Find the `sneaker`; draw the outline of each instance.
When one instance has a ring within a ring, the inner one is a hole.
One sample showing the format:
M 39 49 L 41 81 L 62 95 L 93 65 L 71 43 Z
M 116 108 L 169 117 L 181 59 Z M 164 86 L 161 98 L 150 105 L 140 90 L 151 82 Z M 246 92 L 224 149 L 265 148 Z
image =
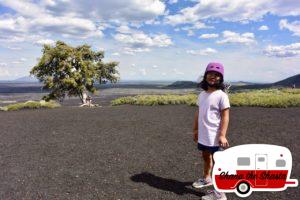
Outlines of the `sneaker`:
M 200 179 L 193 183 L 192 186 L 195 188 L 201 188 L 205 187 L 210 186 L 212 185 L 212 181 L 211 178 L 204 179 L 200 178 Z
M 208 194 L 209 195 L 202 196 L 202 198 L 200 199 L 205 200 L 227 200 L 227 198 L 225 194 L 226 193 L 220 192 L 218 192 L 214 190 L 214 191 Z

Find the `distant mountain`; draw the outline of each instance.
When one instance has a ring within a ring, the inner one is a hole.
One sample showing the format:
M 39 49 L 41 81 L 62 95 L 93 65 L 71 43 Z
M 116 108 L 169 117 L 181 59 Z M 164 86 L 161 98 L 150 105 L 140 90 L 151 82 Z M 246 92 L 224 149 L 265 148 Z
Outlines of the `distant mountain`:
M 276 82 L 271 85 L 276 86 L 291 87 L 294 83 L 296 87 L 299 88 L 300 86 L 300 74 L 296 74 L 298 75 L 293 76 L 277 82 Z
M 197 87 L 197 83 L 192 81 L 177 81 L 165 87 L 170 88 L 195 88 Z
M 262 89 L 275 87 L 292 87 L 293 84 L 295 84 L 296 88 L 300 88 L 300 74 L 296 74 L 298 75 L 293 76 L 277 82 L 266 84 L 261 84 L 243 85 L 239 86 L 235 85 L 232 85 L 231 89 L 233 90 L 238 89 Z
M 237 86 L 248 85 L 254 85 L 258 83 L 248 82 L 243 81 L 239 81 L 237 82 L 229 82 L 229 84 Z
M 36 77 L 27 76 L 23 76 L 23 77 L 18 78 L 12 81 L 13 82 L 39 82 L 38 79 L 34 78 Z
M 294 83 L 297 88 L 300 88 L 300 74 L 293 76 L 277 82 L 273 83 L 264 84 L 260 83 L 255 83 L 242 81 L 234 82 L 230 82 L 228 83 L 232 85 L 231 90 L 242 89 L 259 89 L 275 87 L 291 87 Z M 195 88 L 197 87 L 197 83 L 192 81 L 177 81 L 167 86 L 167 88 Z
M 294 83 L 297 88 L 300 88 L 300 74 L 296 75 L 277 82 L 266 84 L 248 82 L 242 81 L 234 82 L 230 82 L 228 83 L 232 85 L 231 89 L 258 89 L 274 87 L 291 87 Z M 146 87 L 150 87 L 160 85 L 165 88 L 195 88 L 197 87 L 197 83 L 192 81 L 176 81 L 170 84 L 169 83 L 171 82 L 165 81 L 122 81 L 124 82 L 120 82 L 117 84 L 113 84 L 113 87 L 123 87 L 128 84 L 128 87 L 134 87 L 134 85 L 143 85 Z M 39 82 L 36 78 L 29 76 L 25 76 L 8 82 L 25 83 L 37 83 Z
M 196 88 L 198 84 L 197 82 L 189 81 L 176 81 L 166 87 L 168 88 Z M 241 86 L 250 85 L 254 85 L 256 84 L 251 82 L 237 81 L 239 82 L 235 82 L 225 83 L 226 84 L 231 84 L 233 86 Z

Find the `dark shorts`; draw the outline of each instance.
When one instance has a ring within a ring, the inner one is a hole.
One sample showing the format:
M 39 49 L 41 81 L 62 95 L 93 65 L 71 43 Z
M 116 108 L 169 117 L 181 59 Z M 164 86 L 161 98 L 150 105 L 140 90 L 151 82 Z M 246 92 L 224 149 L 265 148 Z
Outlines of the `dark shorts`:
M 213 154 L 214 153 L 218 151 L 220 151 L 220 147 L 218 146 L 206 146 L 199 143 L 198 144 L 198 150 L 203 151 L 208 151 Z

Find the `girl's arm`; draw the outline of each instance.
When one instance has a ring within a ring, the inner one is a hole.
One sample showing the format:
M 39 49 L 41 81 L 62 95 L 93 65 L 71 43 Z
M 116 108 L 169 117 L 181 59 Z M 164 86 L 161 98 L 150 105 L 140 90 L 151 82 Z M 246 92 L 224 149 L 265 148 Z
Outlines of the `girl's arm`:
M 194 117 L 194 124 L 193 129 L 194 137 L 194 141 L 197 142 L 198 140 L 198 120 L 199 110 L 197 110 Z
M 229 118 L 229 108 L 222 110 L 221 113 L 221 123 L 219 139 L 220 146 L 225 148 L 229 147 L 229 144 L 226 138 L 227 128 L 228 130 Z

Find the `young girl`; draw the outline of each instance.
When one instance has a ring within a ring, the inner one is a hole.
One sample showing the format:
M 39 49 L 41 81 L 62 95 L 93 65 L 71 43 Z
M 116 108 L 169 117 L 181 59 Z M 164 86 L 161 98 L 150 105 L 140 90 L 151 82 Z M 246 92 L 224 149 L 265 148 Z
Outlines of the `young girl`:
M 222 64 L 213 62 L 208 64 L 202 81 L 199 86 L 204 90 L 199 94 L 197 103 L 199 108 L 195 115 L 194 124 L 194 141 L 198 143 L 198 149 L 202 152 L 202 156 L 204 163 L 203 177 L 193 183 L 193 187 L 200 188 L 212 185 L 212 179 L 211 175 L 213 164 L 213 160 L 212 158 L 213 154 L 221 148 L 227 148 L 229 145 L 226 136 L 229 120 L 229 109 L 230 107 L 228 95 L 224 92 L 225 87 L 223 83 L 224 73 L 224 68 Z M 214 190 L 211 194 L 201 197 L 206 200 L 211 199 L 227 200 L 227 199 L 224 193 L 220 193 Z

